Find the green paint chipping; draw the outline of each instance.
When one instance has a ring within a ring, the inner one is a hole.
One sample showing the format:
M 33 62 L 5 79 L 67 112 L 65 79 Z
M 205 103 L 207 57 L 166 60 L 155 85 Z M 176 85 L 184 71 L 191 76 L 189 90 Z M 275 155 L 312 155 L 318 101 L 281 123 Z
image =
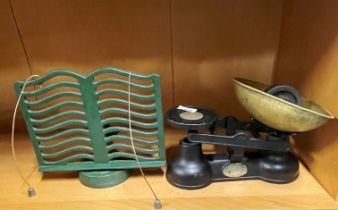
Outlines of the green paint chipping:
M 129 136 L 128 101 L 128 78 L 129 72 L 114 68 L 103 68 L 83 76 L 67 70 L 55 70 L 35 80 L 28 82 L 20 102 L 20 106 L 40 167 L 40 171 L 109 170 L 138 168 L 132 149 Z M 134 137 L 135 148 L 137 152 L 141 167 L 159 167 L 165 165 L 165 153 L 160 81 L 159 75 L 153 74 L 148 75 L 131 73 L 131 102 L 132 130 Z M 25 82 L 18 80 L 15 84 L 15 90 L 18 97 Z

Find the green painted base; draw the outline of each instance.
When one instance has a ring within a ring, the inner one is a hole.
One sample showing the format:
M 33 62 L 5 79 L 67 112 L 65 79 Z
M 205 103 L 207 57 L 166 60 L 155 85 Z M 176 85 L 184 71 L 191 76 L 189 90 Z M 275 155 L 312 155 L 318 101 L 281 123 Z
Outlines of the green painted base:
M 130 174 L 130 170 L 114 170 L 110 171 L 84 171 L 79 173 L 79 178 L 81 183 L 86 186 L 93 188 L 105 188 L 114 186 L 119 184 L 123 182 L 128 178 Z

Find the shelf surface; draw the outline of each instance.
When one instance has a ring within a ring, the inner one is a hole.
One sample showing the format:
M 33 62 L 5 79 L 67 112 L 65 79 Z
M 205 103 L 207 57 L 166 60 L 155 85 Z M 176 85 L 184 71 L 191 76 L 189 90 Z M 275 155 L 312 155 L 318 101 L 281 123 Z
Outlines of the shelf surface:
M 125 182 L 115 187 L 104 189 L 93 189 L 83 186 L 79 181 L 77 172 L 59 173 L 40 173 L 30 141 L 26 134 L 16 134 L 16 152 L 19 166 L 25 176 L 27 176 L 37 192 L 37 196 L 29 199 L 26 195 L 27 188 L 16 172 L 10 148 L 10 135 L 1 134 L 0 139 L 0 155 L 1 159 L 0 166 L 0 210 L 13 210 L 22 209 L 29 210 L 76 209 L 87 210 L 98 209 L 103 210 L 110 209 L 153 209 L 153 197 L 137 170 L 134 170 L 132 176 Z M 289 209 L 338 209 L 338 205 L 334 201 L 309 173 L 304 166 L 300 164 L 300 177 L 292 183 L 280 185 L 272 184 L 257 180 L 222 182 L 212 184 L 204 189 L 196 190 L 184 190 L 173 187 L 166 181 L 163 171 L 159 169 L 153 170 L 145 170 L 148 180 L 162 201 L 163 209 Z M 184 134 L 176 130 L 166 129 L 166 143 L 168 150 L 168 155 L 172 155 L 179 140 Z

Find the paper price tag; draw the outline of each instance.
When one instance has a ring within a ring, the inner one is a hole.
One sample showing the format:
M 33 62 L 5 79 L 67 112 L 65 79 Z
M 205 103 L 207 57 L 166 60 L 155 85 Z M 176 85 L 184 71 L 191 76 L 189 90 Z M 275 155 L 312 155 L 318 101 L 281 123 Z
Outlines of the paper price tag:
M 194 113 L 198 110 L 197 109 L 184 106 L 180 105 L 177 107 L 177 109 L 189 112 Z

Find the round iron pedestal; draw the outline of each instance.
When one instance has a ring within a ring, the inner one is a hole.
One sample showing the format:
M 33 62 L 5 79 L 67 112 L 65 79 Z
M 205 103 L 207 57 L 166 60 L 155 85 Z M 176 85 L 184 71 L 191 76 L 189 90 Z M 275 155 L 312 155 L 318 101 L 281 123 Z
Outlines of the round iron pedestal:
M 128 178 L 130 174 L 130 170 L 112 170 L 110 171 L 83 171 L 79 173 L 79 178 L 81 183 L 86 186 L 88 187 L 95 188 L 105 188 L 114 186 L 119 184 L 123 182 Z

